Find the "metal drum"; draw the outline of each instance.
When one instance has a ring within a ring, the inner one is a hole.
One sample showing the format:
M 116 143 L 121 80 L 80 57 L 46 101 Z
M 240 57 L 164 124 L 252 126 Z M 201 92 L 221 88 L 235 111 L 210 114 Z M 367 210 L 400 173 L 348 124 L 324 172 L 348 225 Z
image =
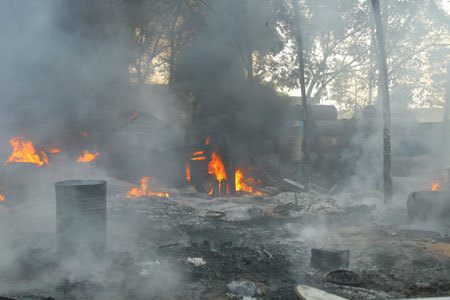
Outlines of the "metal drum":
M 412 220 L 427 221 L 435 223 L 448 223 L 450 214 L 450 192 L 438 191 L 417 191 L 412 193 L 408 197 L 407 202 L 408 214 Z
M 56 216 L 57 238 L 57 249 L 59 254 L 63 256 L 67 256 L 92 254 L 98 258 L 102 257 L 105 252 L 106 236 L 106 181 L 98 180 L 69 180 L 55 183 L 56 197 Z

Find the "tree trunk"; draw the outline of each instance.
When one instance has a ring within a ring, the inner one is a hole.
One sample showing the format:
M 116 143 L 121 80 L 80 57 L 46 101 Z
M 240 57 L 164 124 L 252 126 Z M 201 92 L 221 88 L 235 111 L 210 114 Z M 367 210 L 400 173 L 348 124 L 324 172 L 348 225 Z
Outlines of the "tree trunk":
M 253 60 L 252 49 L 251 51 L 250 46 L 248 46 L 247 49 L 247 70 L 248 80 L 251 81 L 253 80 Z
M 386 54 L 383 28 L 380 11 L 379 0 L 371 0 L 375 19 L 377 43 L 378 47 L 380 75 L 381 83 L 383 118 L 383 171 L 384 193 L 384 200 L 385 204 L 392 202 L 393 187 L 391 173 L 391 125 L 390 110 L 389 87 Z
M 373 83 L 375 79 L 374 72 L 375 74 L 374 65 L 374 58 L 375 60 L 375 66 L 376 64 L 376 46 L 374 30 L 374 26 L 373 22 L 370 22 L 371 38 L 370 51 L 369 62 L 370 60 L 369 67 L 369 82 L 368 105 L 372 105 L 373 103 Z
M 179 15 L 178 11 L 177 11 L 171 24 L 170 25 L 169 38 L 169 42 L 170 54 L 168 63 L 169 65 L 169 85 L 173 85 L 175 80 L 174 76 L 175 68 L 175 56 L 176 48 L 175 43 L 176 35 L 175 31 L 177 22 L 179 17 Z
M 296 35 L 297 48 L 299 64 L 299 71 L 301 94 L 302 103 L 303 111 L 303 128 L 302 151 L 302 172 L 304 184 L 307 190 L 309 190 L 311 183 L 311 171 L 309 149 L 309 126 L 310 120 L 309 114 L 307 97 L 306 90 L 305 76 L 304 65 L 304 58 L 303 43 L 301 26 L 300 17 L 300 11 L 299 6 L 297 0 L 292 0 L 293 7 L 296 12 L 296 20 L 295 24 L 296 28 Z
M 450 111 L 450 86 L 449 77 L 450 75 L 448 71 L 450 67 L 450 63 L 448 63 L 446 67 L 447 71 L 446 72 L 447 76 L 446 77 L 446 89 L 444 112 L 443 120 L 442 145 L 443 152 L 442 154 L 442 158 L 446 167 L 450 162 L 450 158 L 447 150 L 448 148 L 448 138 L 450 126 L 450 121 L 449 117 Z

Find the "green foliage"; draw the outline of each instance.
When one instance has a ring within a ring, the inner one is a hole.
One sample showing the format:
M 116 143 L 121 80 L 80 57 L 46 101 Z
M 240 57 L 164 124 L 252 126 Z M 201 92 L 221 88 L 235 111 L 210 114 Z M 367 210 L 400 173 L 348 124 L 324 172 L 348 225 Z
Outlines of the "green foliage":
M 122 0 L 121 10 L 135 41 L 135 52 L 131 60 L 138 81 L 145 82 L 161 76 L 169 78 L 176 73 L 179 57 L 184 50 L 200 40 L 222 45 L 216 52 L 225 51 L 240 63 L 243 72 L 252 73 L 253 80 L 268 82 L 283 91 L 299 89 L 299 76 L 297 50 L 295 35 L 298 27 L 296 20 L 300 17 L 303 40 L 307 97 L 316 99 L 337 100 L 345 110 L 375 102 L 378 95 L 378 72 L 375 49 L 373 14 L 369 0 L 152 0 Z M 450 18 L 442 8 L 442 0 L 390 0 L 381 2 L 381 10 L 385 30 L 389 77 L 392 101 L 405 106 L 442 106 L 445 98 L 445 86 L 448 82 L 449 47 L 450 41 L 449 28 Z M 295 11 L 293 1 L 297 1 L 300 11 Z
M 296 29 L 295 13 L 300 13 L 304 45 L 305 72 L 308 97 L 336 100 L 345 107 L 367 104 L 375 99 L 369 99 L 370 80 L 372 84 L 372 94 L 377 95 L 377 65 L 373 37 L 373 20 L 370 1 L 354 0 L 318 1 L 314 0 L 275 1 L 278 5 L 278 29 L 283 39 L 283 48 L 279 55 L 260 58 L 258 70 L 262 77 L 273 82 L 281 89 L 299 89 L 299 79 L 296 47 L 294 42 Z M 434 2 L 417 0 L 411 1 L 394 0 L 382 2 L 382 11 L 385 30 L 390 84 L 394 102 L 398 100 L 405 105 L 441 105 L 444 98 L 443 80 L 438 81 L 439 75 L 447 72 L 431 61 L 436 50 L 448 49 L 450 38 L 448 30 L 448 20 L 437 15 Z M 301 12 L 296 12 L 292 10 L 292 1 L 299 1 Z

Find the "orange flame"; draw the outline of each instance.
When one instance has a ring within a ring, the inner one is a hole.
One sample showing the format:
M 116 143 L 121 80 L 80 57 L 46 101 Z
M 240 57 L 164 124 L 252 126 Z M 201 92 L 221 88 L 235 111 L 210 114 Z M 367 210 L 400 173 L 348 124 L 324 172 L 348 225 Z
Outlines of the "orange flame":
M 207 137 L 205 143 L 205 145 L 209 145 L 210 143 L 210 137 Z
M 189 183 L 191 180 L 191 174 L 190 167 L 190 163 L 188 160 L 186 163 L 186 179 Z
M 45 152 L 41 151 L 42 158 L 37 154 L 32 142 L 28 140 L 26 140 L 22 137 L 14 137 L 8 141 L 13 148 L 13 152 L 5 163 L 6 164 L 9 162 L 21 162 L 37 164 L 39 166 L 41 166 L 48 163 L 47 156 Z
M 47 154 L 43 151 L 41 151 L 42 161 L 46 164 L 48 164 L 48 159 Z
M 192 154 L 192 155 L 198 157 L 193 157 L 189 160 L 206 160 L 206 157 L 204 156 L 198 156 L 199 155 L 204 155 L 204 151 L 200 151 L 202 150 L 198 151 L 197 151 Z
M 261 182 L 262 181 L 249 177 L 244 179 L 244 174 L 241 168 L 240 168 L 235 171 L 235 182 L 236 192 L 245 192 L 250 193 L 256 195 L 262 195 L 264 194 L 259 191 L 258 191 L 244 182 L 245 179 L 245 181 L 249 181 L 256 184 L 260 184 Z
M 89 136 L 88 135 L 87 132 L 80 132 L 81 135 L 85 137 Z
M 432 191 L 440 191 L 441 185 L 439 182 L 434 182 L 430 184 L 432 185 Z
M 147 184 L 150 179 L 150 177 L 144 177 L 139 181 L 141 186 L 137 187 L 133 187 L 130 191 L 129 190 L 126 197 L 129 198 L 135 198 L 145 196 L 154 196 L 170 198 L 168 193 L 163 193 L 153 192 L 146 189 L 148 188 Z
M 4 195 L 0 193 L 0 201 L 4 201 L 5 198 Z M 0 191 L 4 189 L 2 188 L 4 187 L 0 186 Z
M 52 148 L 48 149 L 48 152 L 53 154 L 60 153 L 61 151 L 61 149 L 57 148 Z
M 139 116 L 139 112 L 135 112 L 129 119 L 129 121 L 131 121 L 138 117 Z
M 78 162 L 89 162 L 93 161 L 96 157 L 100 155 L 101 154 L 97 152 L 95 153 L 91 153 L 86 150 L 85 150 L 82 155 L 81 153 L 78 159 Z
M 220 196 L 221 192 L 221 188 L 222 182 L 223 180 L 227 180 L 227 176 L 223 162 L 220 156 L 214 152 L 213 152 L 211 156 L 211 160 L 208 165 L 208 173 L 215 176 L 216 179 L 219 183 L 219 189 L 218 193 Z
M 194 157 L 190 159 L 192 160 L 206 160 L 206 157 L 205 156 L 201 156 L 199 157 Z

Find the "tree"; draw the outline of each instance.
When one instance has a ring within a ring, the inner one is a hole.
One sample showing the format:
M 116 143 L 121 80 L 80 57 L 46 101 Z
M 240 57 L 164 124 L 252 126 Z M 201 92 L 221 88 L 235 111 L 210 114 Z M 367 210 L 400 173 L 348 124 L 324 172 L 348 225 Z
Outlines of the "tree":
M 380 82 L 382 94 L 383 122 L 383 172 L 384 194 L 384 203 L 392 203 L 393 187 L 391 173 L 391 121 L 390 110 L 389 87 L 387 63 L 384 36 L 384 31 L 382 23 L 379 2 L 379 0 L 372 0 L 373 11 L 375 19 L 377 43 L 378 45 L 379 65 L 381 77 L 381 82 Z
M 343 1 L 329 1 L 297 0 L 303 22 L 305 45 L 304 50 L 306 91 L 308 98 L 318 101 L 320 99 L 333 99 L 351 109 L 357 101 L 359 106 L 371 103 L 377 97 L 382 95 L 372 88 L 380 75 L 376 72 L 374 50 L 375 45 L 374 32 L 374 25 L 370 2 L 361 0 Z M 408 1 L 395 0 L 383 2 L 381 9 L 383 13 L 382 20 L 385 25 L 387 59 L 393 100 L 404 104 L 433 105 L 441 106 L 443 102 L 443 90 L 435 88 L 433 81 L 428 78 L 430 62 L 428 58 L 430 51 L 434 49 L 444 49 L 448 47 L 443 41 L 450 39 L 441 16 L 440 22 L 432 9 L 434 1 Z M 300 89 L 300 84 L 294 25 L 295 13 L 292 1 L 273 1 L 277 6 L 278 29 L 282 34 L 282 49 L 276 57 L 268 56 L 259 58 L 257 70 L 265 80 L 275 83 L 280 90 Z
M 196 0 L 142 0 L 124 1 L 120 0 L 119 11 L 124 21 L 128 24 L 134 43 L 130 66 L 130 72 L 135 76 L 134 80 L 139 83 L 147 83 L 165 77 L 169 83 L 173 83 L 174 66 L 177 53 L 190 39 L 196 27 L 194 23 L 189 21 L 195 12 L 195 8 L 201 4 Z
M 364 37 L 367 30 L 365 14 L 359 1 L 301 1 L 295 0 L 278 5 L 279 29 L 282 33 L 284 48 L 277 57 L 268 57 L 265 63 L 266 67 L 261 67 L 266 69 L 265 75 L 268 80 L 275 82 L 278 86 L 289 89 L 300 88 L 298 64 L 292 64 L 298 60 L 295 41 L 296 32 L 295 23 L 296 14 L 300 14 L 303 21 L 304 43 L 305 77 L 307 97 L 316 99 L 327 92 L 328 85 L 336 79 L 338 75 L 360 65 L 367 52 L 367 46 Z

